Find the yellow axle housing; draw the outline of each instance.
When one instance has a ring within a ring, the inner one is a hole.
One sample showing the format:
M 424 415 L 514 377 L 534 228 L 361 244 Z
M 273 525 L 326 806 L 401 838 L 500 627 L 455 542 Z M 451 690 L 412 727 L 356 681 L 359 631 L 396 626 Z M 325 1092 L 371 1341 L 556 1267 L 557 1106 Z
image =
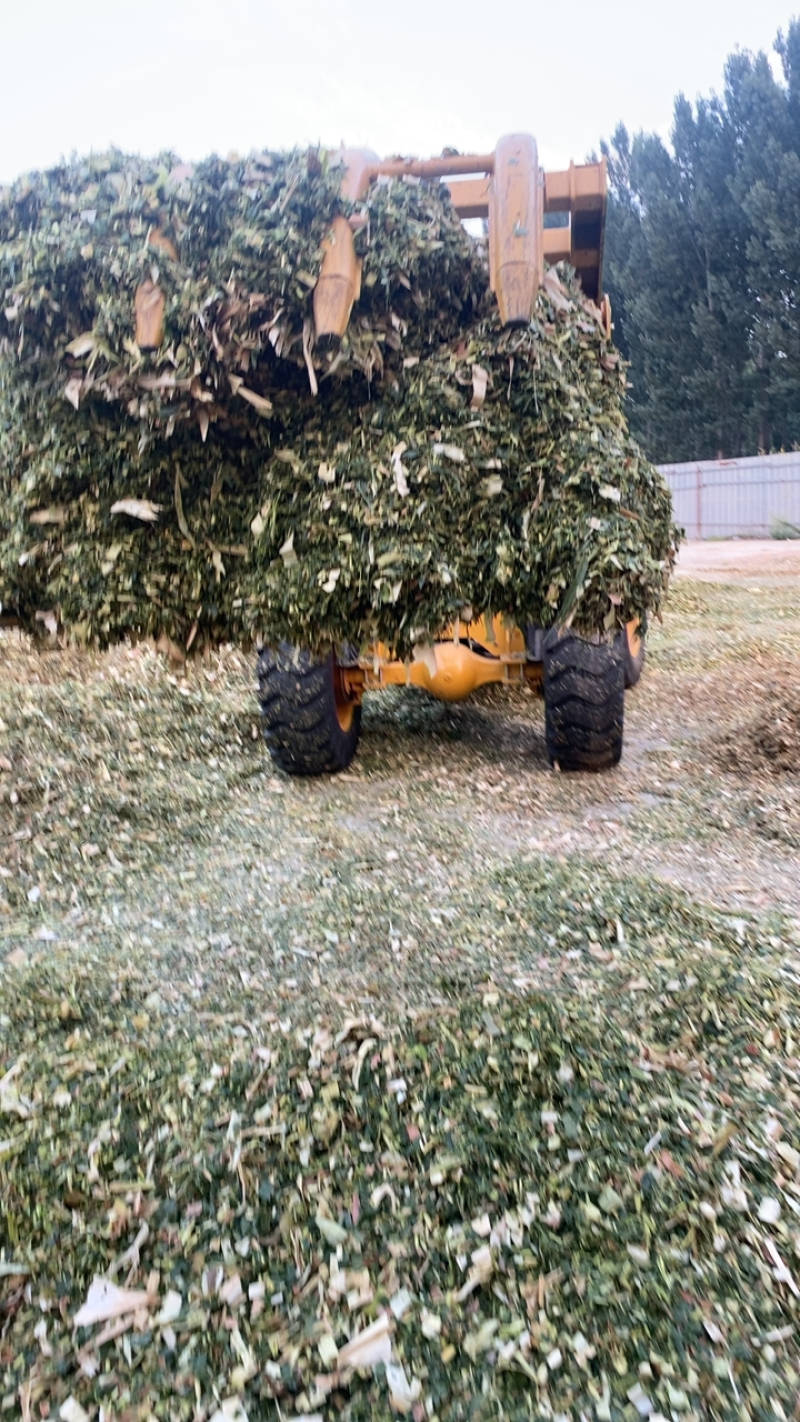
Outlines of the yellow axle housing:
M 457 621 L 451 630 L 453 639 L 439 641 L 429 648 L 427 654 L 408 661 L 392 660 L 383 644 L 376 644 L 371 656 L 362 658 L 356 666 L 337 668 L 336 702 L 341 724 L 346 730 L 352 718 L 352 708 L 361 702 L 365 690 L 379 690 L 389 686 L 414 686 L 427 691 L 442 701 L 455 702 L 464 700 L 480 687 L 490 684 L 541 686 L 543 674 L 541 661 L 531 657 L 521 630 L 499 615 L 490 622 L 485 617 L 469 625 Z M 639 622 L 634 620 L 625 627 L 630 653 L 636 657 L 641 643 Z
M 359 701 L 365 690 L 381 689 L 388 686 L 415 686 L 430 692 L 439 699 L 454 702 L 463 700 L 480 687 L 492 683 L 520 684 L 531 683 L 537 686 L 541 680 L 541 663 L 529 661 L 524 638 L 519 629 L 497 616 L 490 623 L 485 618 L 468 625 L 458 621 L 451 630 L 451 638 L 438 642 L 428 649 L 427 654 L 406 662 L 390 659 L 387 648 L 379 644 L 374 648 L 372 657 L 362 658 L 357 667 L 342 669 L 341 674 L 350 699 Z

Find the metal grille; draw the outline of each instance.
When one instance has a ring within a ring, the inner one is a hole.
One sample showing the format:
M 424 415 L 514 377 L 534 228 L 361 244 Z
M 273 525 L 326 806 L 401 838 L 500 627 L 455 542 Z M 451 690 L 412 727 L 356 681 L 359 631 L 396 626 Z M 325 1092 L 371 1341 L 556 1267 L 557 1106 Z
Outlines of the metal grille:
M 674 519 L 683 528 L 688 539 L 702 539 L 736 537 L 769 537 L 780 519 L 800 528 L 800 451 L 790 453 L 733 460 L 663 465 L 660 469 L 672 490 Z

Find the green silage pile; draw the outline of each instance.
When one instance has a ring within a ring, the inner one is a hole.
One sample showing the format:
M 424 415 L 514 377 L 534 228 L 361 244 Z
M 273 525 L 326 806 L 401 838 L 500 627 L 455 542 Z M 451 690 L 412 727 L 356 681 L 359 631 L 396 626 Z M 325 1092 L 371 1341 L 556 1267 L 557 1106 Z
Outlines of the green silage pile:
M 128 635 L 166 635 L 183 648 L 222 640 L 285 639 L 312 647 L 381 639 L 404 655 L 441 632 L 454 617 L 503 612 L 523 624 L 565 622 L 590 635 L 657 611 L 674 542 L 668 490 L 628 435 L 623 409 L 624 373 L 598 317 L 567 270 L 548 274 L 529 328 L 501 331 L 480 245 L 467 235 L 439 185 L 381 180 L 357 208 L 338 197 L 341 173 L 330 154 L 314 152 L 208 161 L 197 168 L 107 155 L 21 181 L 0 197 L 0 604 L 30 629 L 62 625 L 78 640 L 102 646 Z M 314 341 L 312 297 L 331 217 L 352 217 L 363 265 L 361 293 L 342 345 Z M 164 341 L 155 353 L 134 345 L 133 298 L 145 279 L 157 282 L 166 297 Z M 170 239 L 178 258 L 147 241 L 155 231 Z

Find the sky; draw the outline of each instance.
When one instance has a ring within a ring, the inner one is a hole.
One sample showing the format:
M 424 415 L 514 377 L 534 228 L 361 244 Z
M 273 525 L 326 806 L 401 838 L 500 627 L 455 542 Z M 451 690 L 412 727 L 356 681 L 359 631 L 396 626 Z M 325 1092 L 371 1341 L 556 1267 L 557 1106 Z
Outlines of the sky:
M 724 60 L 735 48 L 770 50 L 776 35 L 800 9 L 800 0 L 567 0 L 393 0 L 134 0 L 0 0 L 3 71 L 0 86 L 0 183 L 68 156 L 115 147 L 150 155 L 168 149 L 185 159 L 310 143 L 370 147 L 381 156 L 399 153 L 428 156 L 450 146 L 462 152 L 489 152 L 505 132 L 533 132 L 546 168 L 583 160 L 621 120 L 630 128 L 669 134 L 674 97 L 682 91 L 690 100 L 722 89 Z

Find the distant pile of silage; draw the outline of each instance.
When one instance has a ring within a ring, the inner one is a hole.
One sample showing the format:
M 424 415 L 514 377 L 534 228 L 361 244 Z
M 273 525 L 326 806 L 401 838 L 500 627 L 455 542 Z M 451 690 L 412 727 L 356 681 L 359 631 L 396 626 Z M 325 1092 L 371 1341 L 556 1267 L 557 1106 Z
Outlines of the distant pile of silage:
M 338 197 L 341 172 L 324 152 L 210 161 L 195 168 L 108 155 L 19 182 L 0 201 L 0 603 L 30 628 L 61 624 L 80 640 L 102 646 L 128 635 L 166 634 L 183 648 L 216 641 L 284 638 L 312 648 L 380 639 L 405 655 L 460 615 L 503 612 L 521 623 L 564 621 L 591 635 L 658 610 L 673 542 L 668 491 L 628 436 L 622 405 L 624 374 L 598 318 L 568 272 L 548 274 L 529 328 L 503 332 L 496 316 L 480 248 L 465 232 L 439 184 L 381 180 L 357 208 Z M 340 347 L 314 341 L 312 297 L 332 216 L 351 217 L 363 263 L 361 294 Z M 151 354 L 134 345 L 134 300 L 142 280 L 156 281 L 166 297 L 164 342 Z

